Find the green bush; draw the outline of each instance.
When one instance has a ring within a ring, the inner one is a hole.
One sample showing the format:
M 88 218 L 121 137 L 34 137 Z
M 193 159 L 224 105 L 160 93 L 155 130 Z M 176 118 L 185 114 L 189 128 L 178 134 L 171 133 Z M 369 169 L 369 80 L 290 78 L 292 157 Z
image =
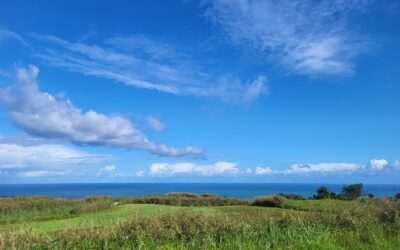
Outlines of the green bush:
M 219 197 L 216 195 L 208 193 L 205 193 L 200 196 L 202 197 L 208 198 L 213 197 L 211 198 Z
M 252 203 L 253 206 L 273 207 L 282 207 L 285 205 L 283 204 L 285 199 L 283 196 L 279 195 L 271 195 L 269 196 L 260 196 L 255 198 Z
M 166 196 L 179 197 L 188 197 L 193 198 L 198 197 L 198 195 L 194 193 L 186 192 L 170 192 L 172 193 L 167 193 Z
M 305 200 L 305 197 L 301 195 L 297 194 L 288 194 L 280 193 L 279 195 L 289 200 Z
M 335 193 L 331 192 L 329 192 L 328 188 L 324 186 L 322 186 L 317 189 L 317 194 L 312 197 L 315 199 L 325 199 L 334 198 L 332 197 L 330 196 L 335 196 Z
M 155 195 L 125 198 L 124 202 L 128 203 L 139 204 L 157 204 L 162 205 L 185 206 L 224 206 L 243 205 L 247 205 L 250 203 L 246 200 L 242 199 L 228 198 L 220 197 L 213 195 L 200 196 L 196 194 L 188 193 L 171 193 L 166 195 Z
M 362 183 L 357 183 L 359 184 L 355 184 L 343 186 L 342 191 L 343 192 L 339 195 L 339 199 L 348 200 L 354 200 L 360 197 L 362 193 L 363 185 Z

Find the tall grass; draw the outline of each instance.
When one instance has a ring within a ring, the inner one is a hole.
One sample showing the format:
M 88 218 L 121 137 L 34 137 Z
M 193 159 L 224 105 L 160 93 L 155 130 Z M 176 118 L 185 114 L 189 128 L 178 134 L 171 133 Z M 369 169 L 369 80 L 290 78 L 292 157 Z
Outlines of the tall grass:
M 249 201 L 244 199 L 240 199 L 220 197 L 211 194 L 207 194 L 199 195 L 191 193 L 171 193 L 164 195 L 153 195 L 137 197 L 131 197 L 120 200 L 125 203 L 142 204 L 157 204 L 162 205 L 185 206 L 227 206 L 248 205 Z
M 108 208 L 115 202 L 111 197 L 104 196 L 92 197 L 76 200 L 69 199 L 53 198 L 42 196 L 33 196 L 31 197 L 0 197 L 0 224 L 7 223 L 11 223 L 20 221 L 33 220 L 49 219 L 53 218 L 66 217 L 85 212 L 93 212 Z
M 247 205 L 249 201 L 241 199 L 225 198 L 209 194 L 200 195 L 189 193 L 171 193 L 166 195 L 154 195 L 138 197 L 115 198 L 108 196 L 94 196 L 81 199 L 70 199 L 54 198 L 42 196 L 20 197 L 0 197 L 0 224 L 11 223 L 33 220 L 46 220 L 60 218 L 67 218 L 75 216 L 81 213 L 89 212 L 93 212 L 109 208 L 115 203 L 122 204 L 130 203 L 135 204 L 155 204 L 181 206 L 220 206 Z
M 72 228 L 48 234 L 21 230 L 9 232 L 0 235 L 0 241 L 4 248 L 29 249 L 169 249 L 314 249 L 397 249 L 400 245 L 400 201 L 386 200 L 387 199 L 350 202 L 340 210 L 329 207 L 324 207 L 317 210 L 298 211 L 276 208 L 243 209 L 243 213 L 209 214 L 202 214 L 180 210 L 173 214 L 164 214 L 156 216 L 137 216 L 125 221 L 121 221 L 109 226 L 94 227 L 83 230 Z M 273 214 L 269 211 L 280 211 Z M 238 212 L 243 208 L 237 207 Z

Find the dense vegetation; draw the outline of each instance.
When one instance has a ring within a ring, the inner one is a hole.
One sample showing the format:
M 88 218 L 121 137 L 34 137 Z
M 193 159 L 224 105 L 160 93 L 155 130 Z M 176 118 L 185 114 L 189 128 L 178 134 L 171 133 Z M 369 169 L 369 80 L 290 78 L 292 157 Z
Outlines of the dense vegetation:
M 400 244 L 400 200 L 394 198 L 324 199 L 306 199 L 295 195 L 278 195 L 258 197 L 252 200 L 228 199 L 209 194 L 201 195 L 186 193 L 173 193 L 163 196 L 156 195 L 152 196 L 122 198 L 102 197 L 91 197 L 79 200 L 74 200 L 40 197 L 0 198 L 0 249 L 156 249 L 310 249 L 397 249 Z
M 137 197 L 132 197 L 124 199 L 124 203 L 145 204 L 173 205 L 176 206 L 224 206 L 245 205 L 249 204 L 247 200 L 230 198 L 220 197 L 211 194 L 207 194 L 199 195 L 191 193 L 170 193 L 165 195 L 153 195 Z
M 54 198 L 39 196 L 34 196 L 32 197 L 0 197 L 0 225 L 6 223 L 31 220 L 41 220 L 55 218 L 64 218 L 73 216 L 76 214 L 87 212 L 94 212 L 108 208 L 115 202 L 113 198 L 106 196 L 88 197 L 84 199 L 78 200 Z
M 362 182 L 357 184 L 347 185 L 343 186 L 342 191 L 339 195 L 334 192 L 329 192 L 327 187 L 323 186 L 319 187 L 317 190 L 317 194 L 312 197 L 315 199 L 335 199 L 350 200 L 354 200 L 362 196 L 363 186 Z M 368 194 L 369 199 L 370 198 L 374 198 L 372 194 Z

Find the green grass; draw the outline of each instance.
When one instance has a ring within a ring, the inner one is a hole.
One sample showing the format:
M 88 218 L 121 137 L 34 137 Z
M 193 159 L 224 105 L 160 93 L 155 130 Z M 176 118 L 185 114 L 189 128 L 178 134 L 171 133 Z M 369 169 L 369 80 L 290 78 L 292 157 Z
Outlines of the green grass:
M 0 229 L 0 248 L 23 249 L 361 249 L 397 249 L 400 244 L 400 201 L 377 199 L 358 201 L 316 200 L 284 200 L 283 208 L 260 207 L 245 205 L 223 206 L 191 206 L 185 201 L 184 206 L 178 206 L 151 204 L 125 204 L 130 199 L 116 199 L 120 204 L 107 207 L 102 205 L 97 207 L 93 204 L 104 204 L 104 198 L 95 198 L 72 204 L 74 212 L 65 217 L 65 213 L 50 212 L 52 216 L 46 217 L 44 212 L 38 217 L 29 217 L 1 224 Z M 28 212 L 29 203 L 24 202 L 15 214 Z M 35 209 L 39 211 L 49 211 L 33 201 Z M 204 205 L 204 199 L 199 202 L 194 200 L 192 204 Z M 2 209 L 10 214 L 10 209 Z M 85 203 L 91 203 L 88 209 Z M 157 202 L 166 199 L 156 199 Z M 58 200 L 54 203 L 64 202 Z
M 96 212 L 84 213 L 68 218 L 58 217 L 60 218 L 41 218 L 41 220 L 35 221 L 20 222 L 4 224 L 0 225 L 0 231 L 18 230 L 46 232 L 56 231 L 67 228 L 92 228 L 104 225 L 109 225 L 117 222 L 118 221 L 126 220 L 138 215 L 143 216 L 151 216 L 163 214 L 171 214 L 180 210 L 213 215 L 224 212 L 225 211 L 224 210 L 217 207 L 180 207 L 163 205 L 147 204 L 123 204 L 104 210 Z
M 331 199 L 326 199 L 322 200 L 286 200 L 285 203 L 289 208 L 303 210 L 311 210 L 318 209 L 316 210 L 327 209 L 343 209 L 343 207 L 348 207 L 352 205 L 354 203 L 348 201 Z

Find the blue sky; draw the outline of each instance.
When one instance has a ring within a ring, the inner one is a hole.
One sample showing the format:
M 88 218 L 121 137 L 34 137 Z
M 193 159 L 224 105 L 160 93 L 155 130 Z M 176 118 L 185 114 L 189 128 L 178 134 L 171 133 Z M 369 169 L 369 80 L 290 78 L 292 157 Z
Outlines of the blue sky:
M 96 182 L 331 182 L 400 183 L 400 29 L 400 2 L 363 0 L 329 1 L 216 0 L 212 1 L 98 1 L 38 1 L 0 0 L 0 183 Z

